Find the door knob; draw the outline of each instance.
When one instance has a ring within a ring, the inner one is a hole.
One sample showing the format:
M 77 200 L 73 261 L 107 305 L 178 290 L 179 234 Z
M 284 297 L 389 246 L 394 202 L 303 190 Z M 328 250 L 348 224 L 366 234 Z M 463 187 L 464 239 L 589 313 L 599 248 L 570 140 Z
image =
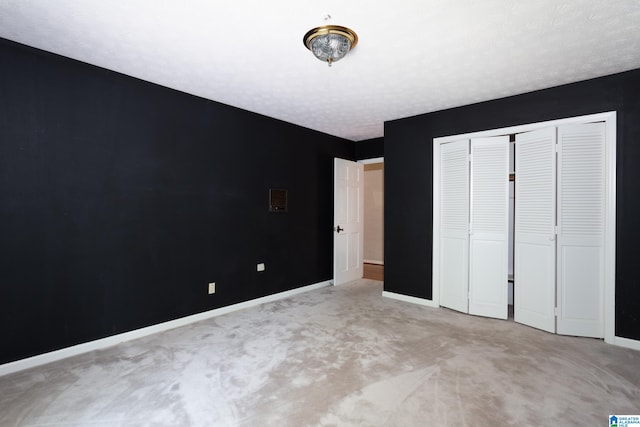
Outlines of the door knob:
M 345 230 L 338 225 L 337 227 L 334 227 L 334 230 L 339 233 L 342 231 L 343 231 Z

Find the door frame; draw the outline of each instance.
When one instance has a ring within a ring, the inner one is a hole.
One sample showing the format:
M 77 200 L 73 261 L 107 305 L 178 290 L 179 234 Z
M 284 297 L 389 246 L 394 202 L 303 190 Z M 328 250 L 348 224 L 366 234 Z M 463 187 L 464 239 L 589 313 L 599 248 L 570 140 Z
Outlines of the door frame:
M 365 164 L 384 163 L 384 157 L 376 157 L 378 158 L 374 158 L 357 160 L 354 162 L 361 164 Z M 335 286 L 335 278 L 336 262 L 335 257 L 334 255 L 333 264 L 333 276 L 334 276 L 331 281 L 334 286 Z M 362 269 L 363 263 L 361 258 L 361 266 L 360 266 Z M 335 202 L 335 195 L 334 197 L 334 204 Z M 335 211 L 335 205 L 334 207 L 334 213 Z M 334 177 L 334 182 L 335 180 L 335 175 Z M 335 246 L 333 250 L 335 251 Z M 335 217 L 334 220 L 335 222 Z
M 636 341 L 615 336 L 615 272 L 616 206 L 616 131 L 617 115 L 616 111 L 600 113 L 514 126 L 435 138 L 432 140 L 433 148 L 432 166 L 433 170 L 433 192 L 432 285 L 432 305 L 439 306 L 440 283 L 439 262 L 440 218 L 440 145 L 462 139 L 507 135 L 537 130 L 542 128 L 562 125 L 595 122 L 605 122 L 606 126 L 605 159 L 605 173 L 606 185 L 605 204 L 605 279 L 604 302 L 604 320 L 605 342 L 618 345 L 640 349 L 640 344 L 636 345 Z

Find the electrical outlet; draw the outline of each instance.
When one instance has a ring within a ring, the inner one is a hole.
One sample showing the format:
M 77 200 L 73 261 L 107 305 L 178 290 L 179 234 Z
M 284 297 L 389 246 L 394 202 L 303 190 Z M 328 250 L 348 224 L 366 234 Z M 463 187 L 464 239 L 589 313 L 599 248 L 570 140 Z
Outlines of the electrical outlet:
M 265 271 L 265 264 L 263 263 L 258 263 L 257 266 L 257 270 L 258 272 Z
M 215 282 L 212 282 L 208 284 L 208 293 L 210 294 L 214 294 L 215 292 Z

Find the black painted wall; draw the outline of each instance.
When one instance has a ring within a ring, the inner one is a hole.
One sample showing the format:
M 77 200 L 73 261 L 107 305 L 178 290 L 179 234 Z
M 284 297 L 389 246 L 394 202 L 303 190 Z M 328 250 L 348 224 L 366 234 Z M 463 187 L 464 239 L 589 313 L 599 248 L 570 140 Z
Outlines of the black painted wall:
M 331 279 L 332 275 L 332 157 L 354 158 L 354 143 L 189 95 L 0 39 L 0 335 L 3 339 L 0 364 L 227 305 Z M 268 213 L 268 188 L 288 188 L 289 206 L 288 213 Z M 207 295 L 207 282 L 217 282 L 216 295 Z M 256 263 L 266 262 L 266 272 L 256 273 Z
M 432 138 L 608 111 L 617 111 L 617 180 L 616 287 L 616 335 L 640 340 L 640 282 L 637 268 L 640 239 L 640 124 L 640 69 L 624 73 L 496 100 L 385 123 L 385 290 L 428 299 L 432 299 L 432 149 Z
M 355 158 L 359 160 L 369 159 L 383 157 L 384 155 L 384 138 L 380 137 L 356 142 L 355 145 Z

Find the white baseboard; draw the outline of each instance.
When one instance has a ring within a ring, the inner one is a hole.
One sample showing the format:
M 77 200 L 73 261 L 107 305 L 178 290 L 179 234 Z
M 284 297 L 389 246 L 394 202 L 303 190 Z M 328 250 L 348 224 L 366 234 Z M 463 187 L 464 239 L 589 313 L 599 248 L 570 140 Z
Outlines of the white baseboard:
M 384 263 L 383 261 L 369 260 L 363 260 L 363 264 L 371 264 L 380 265 L 384 265 Z
M 98 350 L 132 340 L 172 329 L 232 312 L 285 298 L 331 285 L 331 280 L 314 284 L 267 296 L 196 314 L 127 332 L 88 342 L 31 357 L 0 365 L 0 376 L 31 368 L 88 352 Z
M 381 296 L 397 300 L 416 304 L 424 306 L 436 308 L 440 307 L 431 300 L 408 296 L 387 291 L 383 291 Z M 612 342 L 606 342 L 610 344 L 640 351 L 640 340 L 636 340 L 615 336 Z
M 614 339 L 613 344 L 618 346 L 632 349 L 640 351 L 640 341 L 622 337 L 615 336 Z
M 381 296 L 388 298 L 397 300 L 411 303 L 429 307 L 437 308 L 440 307 L 431 300 L 394 293 L 393 292 L 383 291 Z

